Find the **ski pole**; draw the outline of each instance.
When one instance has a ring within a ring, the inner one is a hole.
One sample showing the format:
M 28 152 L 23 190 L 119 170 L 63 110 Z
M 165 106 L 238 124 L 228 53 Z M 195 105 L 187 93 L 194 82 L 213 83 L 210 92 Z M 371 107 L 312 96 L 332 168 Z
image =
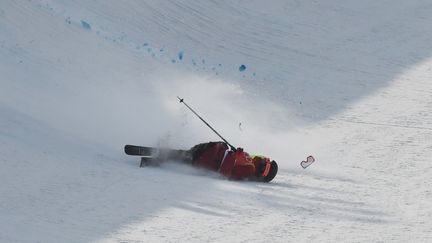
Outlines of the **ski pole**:
M 199 115 L 186 103 L 183 101 L 185 100 L 177 96 L 178 100 L 179 98 L 180 103 L 182 103 L 190 110 L 202 121 L 215 133 L 227 144 L 230 146 L 231 150 L 235 151 L 237 149 L 232 145 L 224 138 L 212 127 Z

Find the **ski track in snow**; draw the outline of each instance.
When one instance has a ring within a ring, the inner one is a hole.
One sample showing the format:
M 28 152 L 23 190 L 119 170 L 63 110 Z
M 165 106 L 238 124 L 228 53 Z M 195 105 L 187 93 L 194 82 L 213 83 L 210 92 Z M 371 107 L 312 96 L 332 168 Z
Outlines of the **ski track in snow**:
M 427 1 L 332 1 L 324 3 L 312 1 L 273 1 L 268 4 L 258 0 L 222 2 L 206 1 L 72 1 L 37 0 L 33 1 L 5 1 L 0 4 L 0 202 L 0 242 L 351 242 L 432 242 L 432 193 L 431 188 L 432 126 L 431 15 L 432 5 Z M 280 172 L 271 184 L 227 181 L 215 174 L 174 164 L 155 168 L 138 169 L 138 159 L 123 155 L 122 146 L 127 143 L 170 146 L 186 148 L 196 143 L 215 139 L 214 135 L 195 117 L 177 103 L 176 95 L 182 96 L 234 144 L 244 146 L 247 151 L 269 154 L 280 163 Z M 299 162 L 312 153 L 318 160 L 306 170 L 300 169 Z

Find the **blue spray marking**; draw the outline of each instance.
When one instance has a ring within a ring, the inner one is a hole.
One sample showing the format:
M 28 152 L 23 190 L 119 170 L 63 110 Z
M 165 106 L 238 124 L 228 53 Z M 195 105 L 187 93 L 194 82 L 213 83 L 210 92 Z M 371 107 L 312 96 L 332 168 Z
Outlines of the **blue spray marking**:
M 239 71 L 242 72 L 246 70 L 246 66 L 242 64 L 239 68 Z
M 81 24 L 84 29 L 91 30 L 91 28 L 90 24 L 83 20 L 81 20 Z
M 177 60 L 173 59 L 170 61 L 174 64 L 177 62 L 175 61 Z
M 193 59 L 192 58 L 192 63 L 195 67 L 197 65 L 196 61 Z
M 143 46 L 143 47 L 147 47 L 149 44 L 148 43 L 144 43 Z
M 181 60 L 183 59 L 183 51 L 180 51 L 178 54 L 178 59 Z

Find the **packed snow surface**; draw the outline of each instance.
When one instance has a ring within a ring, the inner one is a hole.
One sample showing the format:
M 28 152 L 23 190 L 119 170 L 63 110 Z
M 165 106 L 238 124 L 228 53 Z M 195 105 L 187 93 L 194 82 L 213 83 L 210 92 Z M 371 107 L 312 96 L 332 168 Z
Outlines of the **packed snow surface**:
M 0 242 L 432 242 L 432 2 L 425 0 L 346 1 L 276 0 L 199 1 L 191 0 L 142 1 L 86 0 L 2 0 L 0 6 Z M 277 177 L 269 184 L 227 181 L 216 174 L 172 163 L 156 168 L 138 168 L 138 158 L 123 155 L 123 145 L 129 144 L 183 148 L 220 139 L 176 99 L 181 97 L 233 144 L 253 154 L 265 154 L 278 161 L 280 169 Z M 318 160 L 304 171 L 298 164 L 310 154 Z

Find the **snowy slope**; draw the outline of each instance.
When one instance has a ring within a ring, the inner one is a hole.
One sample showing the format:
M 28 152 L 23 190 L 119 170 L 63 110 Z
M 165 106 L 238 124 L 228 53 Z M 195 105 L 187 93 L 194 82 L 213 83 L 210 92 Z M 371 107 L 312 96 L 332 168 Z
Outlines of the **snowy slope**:
M 270 1 L 137 1 L 62 1 L 58 0 L 16 1 L 5 0 L 0 5 L 0 242 L 311 242 L 430 242 L 432 238 L 432 191 L 430 159 L 432 155 L 432 62 L 431 3 L 427 1 Z M 140 169 L 136 159 L 123 155 L 122 146 L 129 143 L 187 148 L 196 143 L 218 139 L 176 100 L 177 95 L 182 96 L 232 143 L 254 153 L 268 154 L 278 161 L 281 171 L 271 184 L 263 184 L 226 181 L 214 174 L 177 165 Z M 314 154 L 318 161 L 305 171 L 297 164 L 309 154 Z

